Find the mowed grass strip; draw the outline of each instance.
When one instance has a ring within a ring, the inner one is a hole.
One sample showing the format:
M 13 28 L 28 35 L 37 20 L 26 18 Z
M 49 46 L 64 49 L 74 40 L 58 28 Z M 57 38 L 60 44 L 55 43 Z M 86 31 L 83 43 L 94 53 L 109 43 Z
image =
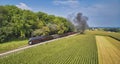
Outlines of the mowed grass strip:
M 96 44 L 94 36 L 88 35 L 75 35 L 77 36 L 68 37 L 70 38 L 59 39 L 59 40 L 44 44 L 31 48 L 27 49 L 23 51 L 21 51 L 17 53 L 11 54 L 6 57 L 1 57 L 0 60 L 0 64 L 98 64 L 98 57 Z
M 115 40 L 111 38 L 110 41 L 109 40 L 110 39 L 106 39 L 109 37 L 101 36 L 96 36 L 96 41 L 98 49 L 98 50 L 99 64 L 119 64 L 120 58 L 120 50 L 116 47 L 117 46 L 112 44 L 117 44 L 118 43 L 113 43 L 113 42 Z M 111 40 L 113 40 L 112 42 Z M 119 44 L 119 46 L 120 46 L 120 45 Z
M 28 44 L 28 40 L 23 40 L 21 41 L 12 41 L 4 43 L 1 43 L 0 46 L 0 53 L 6 52 L 11 50 L 15 49 L 26 46 L 27 44 L 28 46 L 27 42 Z

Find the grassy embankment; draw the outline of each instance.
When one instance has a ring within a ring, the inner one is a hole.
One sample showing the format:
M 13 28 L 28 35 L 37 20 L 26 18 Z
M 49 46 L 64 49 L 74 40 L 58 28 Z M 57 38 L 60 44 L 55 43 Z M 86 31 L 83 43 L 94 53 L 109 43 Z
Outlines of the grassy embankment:
M 94 36 L 88 35 L 75 35 L 77 36 L 73 36 L 68 38 L 60 39 L 56 41 L 54 41 L 50 43 L 43 44 L 32 48 L 27 49 L 23 51 L 18 52 L 13 54 L 11 54 L 6 57 L 4 57 L 0 58 L 0 63 L 3 64 L 98 64 L 98 57 L 96 44 Z
M 0 53 L 1 53 L 11 50 L 22 47 L 26 45 L 27 45 L 28 40 L 24 40 L 20 41 L 16 40 L 17 41 L 12 41 L 4 43 L 1 43 L 0 46 Z

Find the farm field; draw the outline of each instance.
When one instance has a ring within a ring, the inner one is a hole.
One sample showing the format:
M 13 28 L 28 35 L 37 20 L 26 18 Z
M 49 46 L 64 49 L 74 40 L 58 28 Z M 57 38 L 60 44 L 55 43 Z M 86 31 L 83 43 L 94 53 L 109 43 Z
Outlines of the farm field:
M 15 41 L 7 42 L 2 44 L 1 42 L 0 46 L 0 53 L 1 53 L 15 49 L 26 46 L 27 44 L 28 46 L 28 39 L 20 41 Z M 111 35 L 115 38 L 119 40 L 120 38 L 120 34 L 118 33 L 110 33 L 103 31 L 86 31 L 87 35 L 93 35 L 91 36 L 95 35 L 94 36 L 96 35 L 109 36 Z
M 108 36 L 120 41 L 120 33 L 112 32 L 100 31 L 86 31 L 87 34 L 98 35 L 104 36 Z
M 119 64 L 120 58 L 120 53 L 119 55 L 120 51 L 120 42 L 116 40 L 109 37 L 103 36 L 96 36 L 96 40 L 98 51 L 99 64 Z
M 0 57 L 0 64 L 119 64 L 120 58 L 120 41 L 117 39 L 116 38 L 120 37 L 119 35 L 120 35 L 119 33 L 114 33 L 102 31 L 87 31 L 86 34 L 82 35 L 78 34 L 77 35 L 66 38 L 63 38 L 58 40 L 43 44 L 39 45 L 38 46 L 27 49 L 7 55 L 7 56 Z M 28 40 L 24 40 L 22 41 L 13 41 L 5 43 L 0 45 L 0 52 L 3 52 L 18 48 L 27 45 Z M 113 35 L 113 37 L 109 36 L 112 35 Z
M 1 57 L 0 60 L 0 64 L 98 64 L 98 55 L 95 39 L 95 37 L 91 35 L 77 35 L 72 37 L 56 40 L 58 41 L 53 41 L 53 42 L 40 45 L 32 48 L 26 49 L 26 50 L 11 54 L 6 57 Z
M 0 53 L 1 53 L 11 50 L 22 47 L 26 45 L 27 45 L 28 40 L 24 40 L 20 41 L 12 41 L 4 43 L 1 43 L 0 46 Z

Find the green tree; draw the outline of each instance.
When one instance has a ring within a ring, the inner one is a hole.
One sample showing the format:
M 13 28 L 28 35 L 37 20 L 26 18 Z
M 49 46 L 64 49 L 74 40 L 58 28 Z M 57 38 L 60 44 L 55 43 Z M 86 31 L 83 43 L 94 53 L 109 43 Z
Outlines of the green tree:
M 3 42 L 16 39 L 23 39 L 28 38 L 32 36 L 50 35 L 55 34 L 63 34 L 63 33 L 72 31 L 72 26 L 71 26 L 72 24 L 66 20 L 66 18 L 56 16 L 52 15 L 48 15 L 47 13 L 41 12 L 33 12 L 29 10 L 23 10 L 12 5 L 6 5 L 4 6 L 0 6 L 0 42 Z

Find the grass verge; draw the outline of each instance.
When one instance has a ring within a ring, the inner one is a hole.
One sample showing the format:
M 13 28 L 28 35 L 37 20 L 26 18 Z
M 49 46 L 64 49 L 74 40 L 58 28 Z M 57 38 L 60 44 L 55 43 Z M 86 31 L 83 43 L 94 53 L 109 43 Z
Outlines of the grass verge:
M 1 53 L 11 50 L 22 47 L 26 45 L 27 45 L 28 40 L 24 40 L 20 41 L 12 41 L 0 44 L 0 53 Z

